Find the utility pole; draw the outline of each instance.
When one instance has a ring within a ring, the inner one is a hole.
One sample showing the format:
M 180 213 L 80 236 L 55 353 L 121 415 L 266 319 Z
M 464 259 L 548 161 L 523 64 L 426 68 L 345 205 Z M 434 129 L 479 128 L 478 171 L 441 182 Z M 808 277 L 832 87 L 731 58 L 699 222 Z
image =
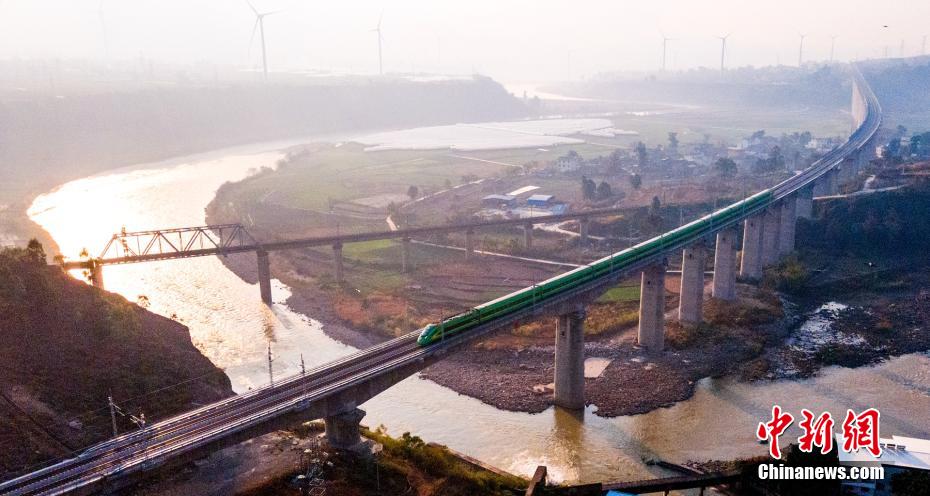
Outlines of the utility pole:
M 113 432 L 113 436 L 114 438 L 118 436 L 118 433 L 116 419 L 116 406 L 113 401 L 112 395 L 108 393 L 108 403 L 111 419 L 112 428 Z
M 301 374 L 302 376 L 306 374 L 304 358 L 302 353 L 300 354 L 300 358 Z

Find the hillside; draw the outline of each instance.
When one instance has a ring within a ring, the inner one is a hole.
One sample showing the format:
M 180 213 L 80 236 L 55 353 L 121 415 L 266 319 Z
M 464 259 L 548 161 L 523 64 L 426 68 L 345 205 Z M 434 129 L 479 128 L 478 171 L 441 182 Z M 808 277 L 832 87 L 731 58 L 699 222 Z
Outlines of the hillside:
M 554 91 L 572 96 L 633 102 L 656 102 L 719 107 L 741 107 L 770 108 L 784 106 L 792 108 L 806 107 L 823 108 L 845 107 L 849 105 L 850 85 L 848 73 L 844 66 L 806 66 L 802 69 L 791 67 L 779 66 L 758 68 L 735 68 L 721 74 L 719 70 L 701 69 L 663 74 L 605 74 L 597 76 L 588 81 L 558 86 Z
M 252 84 L 238 83 L 119 89 L 59 95 L 43 93 L 14 98 L 0 98 L 0 175 L 5 181 L 0 187 L 0 202 L 9 201 L 19 192 L 50 188 L 60 183 L 111 168 L 152 161 L 236 145 L 273 140 L 301 138 L 308 135 L 500 119 L 522 116 L 527 110 L 499 84 L 485 77 L 467 79 L 421 82 L 393 78 L 375 79 L 365 78 L 322 80 L 317 82 Z
M 34 241 L 27 249 L 5 249 L 0 252 L 0 419 L 0 447 L 0 481 L 27 467 L 54 459 L 109 437 L 112 433 L 106 397 L 109 393 L 123 410 L 134 415 L 144 413 L 147 420 L 156 420 L 232 394 L 229 379 L 193 346 L 186 327 L 128 302 L 120 296 L 96 289 L 70 277 L 54 266 L 46 265 L 44 250 Z M 118 415 L 117 422 L 121 432 L 135 428 L 128 418 Z

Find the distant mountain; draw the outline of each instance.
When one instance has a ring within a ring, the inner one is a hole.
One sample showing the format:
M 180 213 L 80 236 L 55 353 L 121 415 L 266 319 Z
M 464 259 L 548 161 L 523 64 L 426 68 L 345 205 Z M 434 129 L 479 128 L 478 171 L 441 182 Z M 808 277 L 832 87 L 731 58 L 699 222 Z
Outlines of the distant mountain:
M 0 176 L 5 182 L 29 186 L 37 182 L 45 187 L 110 168 L 254 142 L 302 137 L 314 134 L 503 119 L 526 115 L 526 107 L 492 79 L 478 76 L 473 78 L 419 82 L 396 78 L 384 79 L 358 78 L 306 83 L 232 84 L 225 86 L 186 86 L 122 90 L 0 99 Z
M 559 85 L 553 88 L 553 92 L 580 97 L 606 99 L 622 101 L 668 103 L 738 107 L 804 106 L 834 108 L 849 105 L 850 91 L 850 80 L 845 66 L 806 66 L 802 69 L 790 67 L 744 68 L 734 68 L 722 73 L 718 70 L 701 69 L 663 74 L 603 74 L 584 82 Z

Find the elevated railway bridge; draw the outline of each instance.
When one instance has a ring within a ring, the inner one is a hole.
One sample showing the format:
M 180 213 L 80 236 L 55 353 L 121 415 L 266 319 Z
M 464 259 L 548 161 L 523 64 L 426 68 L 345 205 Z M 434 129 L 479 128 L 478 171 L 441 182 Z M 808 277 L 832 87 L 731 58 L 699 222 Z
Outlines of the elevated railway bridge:
M 625 278 L 640 275 L 642 284 L 638 338 L 641 345 L 653 351 L 664 347 L 664 278 L 669 255 L 681 252 L 683 256 L 679 316 L 682 321 L 700 322 L 704 266 L 710 247 L 714 245 L 713 297 L 732 300 L 737 272 L 749 278 L 760 277 L 762 269 L 793 249 L 796 217 L 809 215 L 813 190 L 834 191 L 840 175 L 854 175 L 868 154 L 882 118 L 880 105 L 862 76 L 854 69 L 852 108 L 856 128 L 847 141 L 805 170 L 774 187 L 635 246 L 498 299 L 431 326 L 442 330 L 470 322 L 465 331 L 442 333 L 427 343 L 417 331 L 255 390 L 164 420 L 93 446 L 71 458 L 0 484 L 0 495 L 83 494 L 123 486 L 158 467 L 203 456 L 212 451 L 304 420 L 324 418 L 328 440 L 336 446 L 349 446 L 359 441 L 358 424 L 364 413 L 358 409 L 365 401 L 475 339 L 508 325 L 546 315 L 558 316 L 554 402 L 563 407 L 577 409 L 584 407 L 583 338 L 584 302 Z M 262 252 L 244 236 L 235 237 L 231 226 L 225 238 L 203 255 L 230 253 L 237 250 Z M 126 263 L 160 255 L 136 251 L 120 260 L 109 260 L 104 263 Z M 738 228 L 742 228 L 742 257 L 738 268 L 736 261 Z M 264 251 L 298 245 L 264 245 Z M 191 257 L 195 246 L 182 243 Z

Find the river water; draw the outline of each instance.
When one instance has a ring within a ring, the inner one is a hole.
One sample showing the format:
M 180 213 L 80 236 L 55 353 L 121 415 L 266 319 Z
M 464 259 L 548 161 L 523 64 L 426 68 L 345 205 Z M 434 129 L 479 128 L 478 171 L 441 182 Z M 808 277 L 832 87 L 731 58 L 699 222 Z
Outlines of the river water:
M 763 455 L 767 451 L 754 438 L 756 423 L 766 419 L 774 402 L 798 416 L 802 407 L 815 411 L 828 410 L 841 419 L 847 409 L 880 408 L 882 434 L 930 437 L 930 358 L 919 353 L 894 359 L 874 367 L 855 369 L 829 368 L 815 378 L 746 384 L 729 379 L 702 379 L 693 398 L 646 414 L 608 419 L 595 416 L 591 407 L 581 416 L 554 409 L 535 415 L 502 411 L 413 376 L 362 406 L 368 413 L 364 422 L 372 426 L 383 424 L 395 435 L 408 431 L 515 473 L 530 475 L 538 464 L 546 464 L 553 479 L 568 481 L 623 480 L 668 474 L 642 462 L 653 457 L 675 462 Z M 105 271 L 106 287 L 133 301 L 145 294 L 153 311 L 175 317 L 190 328 L 194 344 L 217 365 L 225 369 L 238 393 L 268 382 L 267 345 L 272 341 L 275 377 L 298 372 L 301 354 L 308 366 L 329 361 L 353 350 L 325 336 L 319 323 L 286 307 L 288 289 L 275 280 L 273 308 L 261 304 L 257 286 L 243 282 L 213 257 L 109 267 Z M 99 253 L 112 234 L 124 226 L 130 231 L 204 224 L 204 209 L 222 182 L 240 180 L 263 166 L 275 166 L 285 142 L 235 148 L 136 167 L 70 182 L 36 199 L 28 214 L 54 237 L 63 252 L 75 259 L 83 247 L 93 254 Z M 621 385 L 615 394 L 626 394 Z

